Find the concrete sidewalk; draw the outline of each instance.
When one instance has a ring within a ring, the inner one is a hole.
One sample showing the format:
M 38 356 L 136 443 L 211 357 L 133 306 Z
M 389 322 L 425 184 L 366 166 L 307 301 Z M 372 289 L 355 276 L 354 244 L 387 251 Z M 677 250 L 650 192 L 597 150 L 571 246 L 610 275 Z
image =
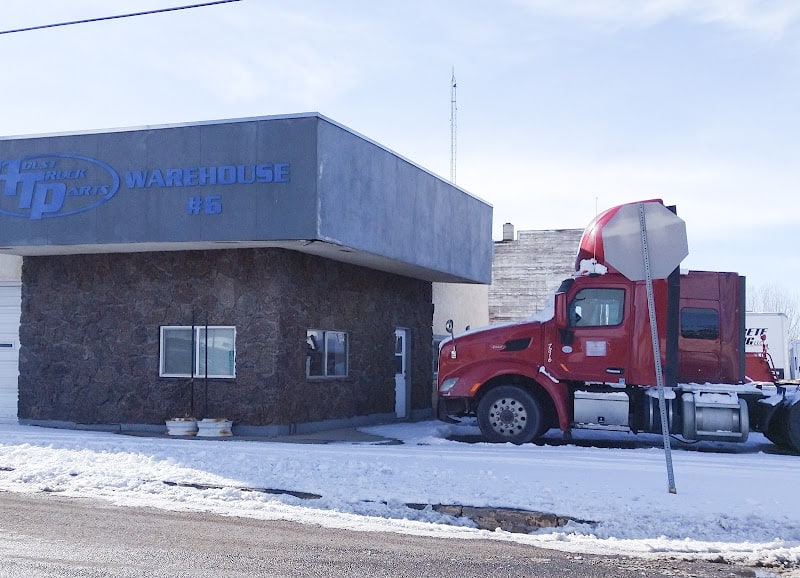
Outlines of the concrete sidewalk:
M 166 431 L 140 430 L 124 429 L 114 433 L 131 436 L 214 441 L 251 441 L 281 443 L 308 444 L 329 444 L 333 443 L 379 445 L 400 445 L 404 443 L 397 439 L 362 432 L 356 427 L 334 429 L 274 436 L 250 435 L 204 436 L 190 435 L 185 436 L 173 435 L 168 435 Z
M 396 439 L 365 433 L 356 428 L 342 428 L 315 432 L 303 433 L 271 437 L 258 438 L 262 441 L 271 442 L 305 444 L 317 444 L 340 443 L 384 445 L 400 445 L 404 442 Z M 239 436 L 239 439 L 253 439 L 251 438 L 243 437 Z

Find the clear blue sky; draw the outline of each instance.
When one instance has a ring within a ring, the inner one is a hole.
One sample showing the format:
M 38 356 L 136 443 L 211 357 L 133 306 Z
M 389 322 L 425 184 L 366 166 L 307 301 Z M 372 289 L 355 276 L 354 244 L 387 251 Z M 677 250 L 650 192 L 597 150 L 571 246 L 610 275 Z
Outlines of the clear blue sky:
M 317 111 L 378 142 L 447 179 L 450 174 L 450 81 L 453 68 L 457 79 L 458 125 L 457 185 L 494 205 L 495 238 L 506 221 L 519 229 L 583 228 L 600 208 L 657 196 L 674 205 L 687 223 L 690 253 L 683 266 L 699 269 L 734 270 L 747 275 L 749 286 L 777 285 L 792 293 L 800 293 L 800 194 L 800 3 L 790 0 L 469 0 L 297 1 L 245 0 L 225 5 L 0 36 L 3 73 L 0 134 L 9 135 L 97 129 Z M 1 30 L 190 4 L 193 0 L 4 0 L 0 20 Z

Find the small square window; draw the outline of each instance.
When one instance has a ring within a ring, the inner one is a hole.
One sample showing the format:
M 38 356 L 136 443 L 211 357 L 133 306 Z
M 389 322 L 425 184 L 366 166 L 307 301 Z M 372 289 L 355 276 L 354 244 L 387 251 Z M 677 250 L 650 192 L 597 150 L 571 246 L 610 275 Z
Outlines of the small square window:
M 340 331 L 307 330 L 307 338 L 306 373 L 307 377 L 346 377 L 348 373 L 348 334 Z
M 720 331 L 719 316 L 717 310 L 706 308 L 694 308 L 689 307 L 681 309 L 681 336 L 685 338 L 711 340 L 718 340 Z

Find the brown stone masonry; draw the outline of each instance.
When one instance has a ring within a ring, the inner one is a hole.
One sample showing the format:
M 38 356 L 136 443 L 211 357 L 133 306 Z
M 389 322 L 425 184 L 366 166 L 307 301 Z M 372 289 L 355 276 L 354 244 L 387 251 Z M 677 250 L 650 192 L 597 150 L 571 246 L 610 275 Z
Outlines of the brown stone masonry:
M 229 250 L 32 257 L 24 258 L 20 339 L 19 418 L 35 420 L 62 420 L 85 424 L 154 423 L 192 412 L 198 417 L 225 417 L 243 425 L 278 425 L 319 421 L 394 411 L 394 330 L 397 325 L 411 329 L 411 356 L 412 409 L 430 408 L 432 304 L 430 283 L 279 249 L 234 249 Z M 162 325 L 200 324 L 236 326 L 236 379 L 195 380 L 193 397 L 189 378 L 159 378 L 159 332 Z M 349 339 L 349 375 L 345 378 L 308 380 L 305 375 L 306 329 L 346 331 Z

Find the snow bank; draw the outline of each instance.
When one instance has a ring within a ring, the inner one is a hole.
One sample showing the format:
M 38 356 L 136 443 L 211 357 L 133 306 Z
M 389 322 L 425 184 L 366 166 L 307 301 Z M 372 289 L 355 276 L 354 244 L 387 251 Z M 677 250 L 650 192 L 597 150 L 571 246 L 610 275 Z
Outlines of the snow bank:
M 504 540 L 575 552 L 726 560 L 735 563 L 800 567 L 800 456 L 778 454 L 760 434 L 752 434 L 747 444 L 712 442 L 672 448 L 677 494 L 668 494 L 664 459 L 659 437 L 577 431 L 568 446 L 552 433 L 551 443 L 540 446 L 459 442 L 446 439 L 456 434 L 469 437 L 476 429 L 431 422 L 362 428 L 366 432 L 404 441 L 402 445 L 363 443 L 303 445 L 258 441 L 157 438 L 0 424 L 0 491 L 25 492 L 57 491 L 64 495 L 96 498 L 122 505 L 214 512 L 223 515 L 286 520 L 361 531 L 382 531 L 458 538 Z M 475 529 L 470 520 L 406 507 L 405 503 L 442 504 L 526 509 L 591 521 L 542 530 L 529 535 Z M 320 499 L 305 499 L 279 490 L 317 494 Z

